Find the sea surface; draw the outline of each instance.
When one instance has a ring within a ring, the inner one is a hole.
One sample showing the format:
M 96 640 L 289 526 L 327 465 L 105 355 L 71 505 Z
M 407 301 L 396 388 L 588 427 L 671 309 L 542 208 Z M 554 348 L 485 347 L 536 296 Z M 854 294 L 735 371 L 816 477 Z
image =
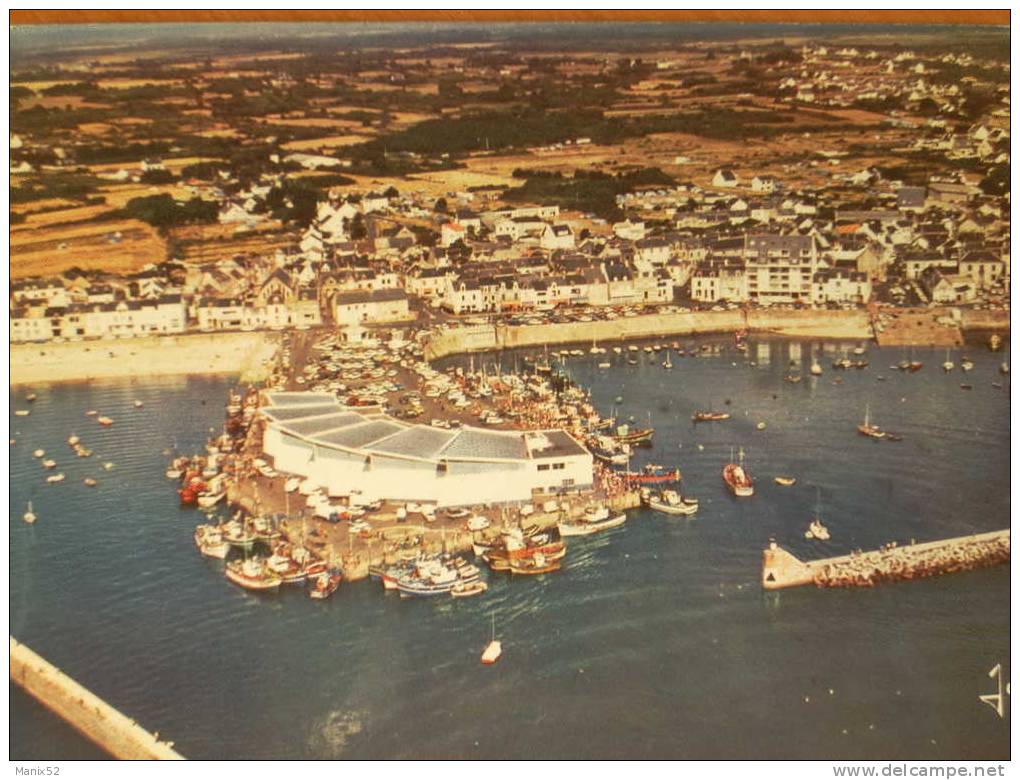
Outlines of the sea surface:
M 400 600 L 369 581 L 345 583 L 331 601 L 313 602 L 297 588 L 266 597 L 248 594 L 225 581 L 221 562 L 200 558 L 190 536 L 201 515 L 178 507 L 174 484 L 163 476 L 170 450 L 195 452 L 221 423 L 229 380 L 200 378 L 37 387 L 38 401 L 27 405 L 23 387 L 11 395 L 10 633 L 128 715 L 168 739 L 188 758 L 584 758 L 997 759 L 1009 757 L 1009 723 L 977 698 L 996 689 L 987 672 L 1000 661 L 1009 675 L 1009 566 L 855 591 L 801 589 L 764 593 L 759 584 L 761 553 L 771 537 L 804 559 L 1009 526 L 1009 380 L 997 371 L 1006 354 L 969 347 L 975 370 L 942 374 L 943 350 L 868 348 L 869 369 L 834 372 L 829 363 L 855 343 L 752 339 L 747 357 L 730 349 L 715 358 L 674 358 L 671 372 L 642 353 L 639 366 L 611 354 L 609 370 L 590 354 L 567 360 L 567 370 L 608 414 L 619 396 L 618 415 L 655 426 L 655 444 L 634 459 L 682 468 L 685 491 L 701 499 L 698 515 L 678 518 L 636 509 L 623 528 L 571 542 L 563 572 L 515 581 L 489 573 L 490 591 L 476 599 Z M 12 686 L 11 759 L 94 758 L 97 750 Z M 736 500 L 724 490 L 720 468 L 739 447 L 757 484 L 754 498 Z M 868 406 L 872 422 L 902 435 L 903 442 L 875 442 L 854 432 Z M 495 667 L 478 663 L 493 621 L 505 651 Z M 732 412 L 729 422 L 693 425 L 691 412 L 712 406 Z M 803 534 L 817 508 L 832 534 L 829 542 L 808 541 Z M 32 451 L 42 447 L 68 479 L 53 486 Z M 65 441 L 73 431 L 96 454 L 76 459 Z M 926 364 L 916 375 L 888 369 L 910 356 Z M 792 352 L 806 378 L 799 384 L 784 382 Z M 825 375 L 807 377 L 812 350 L 820 356 Z M 108 429 L 84 415 L 91 408 L 116 420 Z M 510 366 L 516 356 L 505 353 L 473 360 Z M 31 527 L 20 519 L 30 499 L 39 520 Z M 796 476 L 793 488 L 775 485 L 775 475 Z M 722 337 L 682 342 L 732 344 Z

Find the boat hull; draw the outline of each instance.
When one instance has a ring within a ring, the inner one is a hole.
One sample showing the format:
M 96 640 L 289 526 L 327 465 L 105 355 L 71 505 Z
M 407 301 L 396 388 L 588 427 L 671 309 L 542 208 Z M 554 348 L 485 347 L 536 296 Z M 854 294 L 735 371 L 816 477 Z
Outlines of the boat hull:
M 606 519 L 606 520 L 587 523 L 560 523 L 558 527 L 561 537 L 570 536 L 578 536 L 589 535 L 621 526 L 627 519 L 626 514 L 620 512 L 620 514 Z

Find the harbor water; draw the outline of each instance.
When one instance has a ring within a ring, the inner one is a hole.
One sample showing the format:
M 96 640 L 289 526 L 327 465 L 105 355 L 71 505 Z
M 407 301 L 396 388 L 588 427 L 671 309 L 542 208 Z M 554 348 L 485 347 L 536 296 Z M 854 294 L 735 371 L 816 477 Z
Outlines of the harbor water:
M 1009 379 L 998 372 L 1005 354 L 968 347 L 975 368 L 942 373 L 943 350 L 868 347 L 866 370 L 835 371 L 830 362 L 857 344 L 753 339 L 745 356 L 722 337 L 682 343 L 726 345 L 718 357 L 672 358 L 673 370 L 660 367 L 665 354 L 584 355 L 566 360 L 565 368 L 605 414 L 655 427 L 654 448 L 637 450 L 632 466 L 653 463 L 682 469 L 684 491 L 701 500 L 697 515 L 679 518 L 636 509 L 622 528 L 571 541 L 562 572 L 514 580 L 488 572 L 489 592 L 472 599 L 402 600 L 369 581 L 347 583 L 327 602 L 312 601 L 298 588 L 258 597 L 230 585 L 219 562 L 198 556 L 191 536 L 201 514 L 178 506 L 174 484 L 163 475 L 170 452 L 199 452 L 211 429 L 219 432 L 229 380 L 201 378 L 17 388 L 11 394 L 10 617 L 12 635 L 190 758 L 585 758 L 1000 759 L 1009 757 L 1009 723 L 977 698 L 997 687 L 987 672 L 999 662 L 1009 675 L 1009 566 L 862 590 L 801 589 L 764 593 L 759 584 L 761 553 L 771 537 L 802 559 L 999 529 L 1009 526 Z M 12 686 L 11 759 L 93 758 L 94 749 Z M 752 499 L 734 499 L 725 489 L 720 469 L 741 448 L 757 488 Z M 867 407 L 872 423 L 902 435 L 902 441 L 876 441 L 856 434 Z M 478 657 L 490 637 L 491 615 L 504 651 L 499 664 L 483 667 Z M 817 508 L 831 535 L 824 543 L 803 536 Z M 731 412 L 726 422 L 693 424 L 692 411 L 711 408 Z M 473 359 L 508 371 L 526 352 Z M 75 432 L 94 455 L 77 459 L 65 440 Z M 925 362 L 918 374 L 889 370 L 905 357 Z M 58 463 L 51 473 L 31 453 L 38 447 Z M 106 429 L 84 413 L 92 408 L 115 421 Z M 30 526 L 21 520 L 30 499 L 39 521 Z M 824 375 L 808 376 L 812 353 L 818 356 Z M 790 488 L 773 483 L 779 475 L 797 478 Z M 44 481 L 54 471 L 67 475 L 59 485 Z M 798 384 L 783 381 L 793 369 L 804 375 Z M 468 366 L 469 357 L 441 362 Z

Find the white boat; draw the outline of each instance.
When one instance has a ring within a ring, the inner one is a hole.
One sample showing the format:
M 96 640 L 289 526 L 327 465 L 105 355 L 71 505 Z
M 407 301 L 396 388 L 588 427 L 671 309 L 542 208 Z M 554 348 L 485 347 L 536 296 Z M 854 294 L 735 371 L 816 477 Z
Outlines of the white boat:
M 946 372 L 951 372 L 955 367 L 954 363 L 950 359 L 950 354 L 948 349 L 946 352 L 946 360 L 942 364 L 942 369 Z
M 662 363 L 662 367 L 666 369 L 670 369 L 673 367 L 670 356 L 670 354 L 667 350 L 666 360 Z
M 481 531 L 489 527 L 490 523 L 488 519 L 481 515 L 473 515 L 467 522 L 467 527 L 469 531 Z
M 51 459 L 46 459 L 42 461 L 43 467 L 47 469 L 52 469 L 57 465 L 55 461 Z
M 115 465 L 111 462 L 105 462 L 103 465 L 104 470 L 108 471 L 113 469 Z
M 179 480 L 182 476 L 184 472 L 180 469 L 174 468 L 170 468 L 165 471 L 166 478 L 173 480 Z
M 796 482 L 796 478 L 793 477 L 777 476 L 774 479 L 775 483 L 781 486 L 793 486 Z
M 94 478 L 90 477 L 86 477 L 83 481 L 84 486 L 93 487 L 97 486 L 98 482 Z
M 601 361 L 597 364 L 599 369 L 607 369 L 611 367 L 611 363 L 608 361 Z
M 23 520 L 27 523 L 31 524 L 35 522 L 37 518 L 33 510 L 32 504 L 29 500 L 27 510 L 23 516 Z
M 133 403 L 134 407 L 138 409 L 142 409 L 144 405 L 142 401 L 136 399 Z
M 817 376 L 822 375 L 823 371 L 822 367 L 818 362 L 816 358 L 812 358 L 812 363 L 809 370 L 812 375 Z
M 32 452 L 34 458 L 40 458 L 44 457 L 45 453 L 46 452 L 42 449 L 37 449 Z
M 826 541 L 830 539 L 830 535 L 826 527 L 817 518 L 809 525 L 809 529 L 805 533 L 805 538 Z
M 492 665 L 500 658 L 502 650 L 500 642 L 495 639 L 494 624 L 494 614 L 492 617 L 492 628 L 491 639 L 481 654 L 481 663 L 487 665 Z
M 559 522 L 558 526 L 561 537 L 587 535 L 617 527 L 626 522 L 627 516 L 622 512 L 616 515 L 611 515 L 607 507 L 600 507 L 590 511 L 583 517 L 576 520 Z
M 961 368 L 964 372 L 968 372 L 972 370 L 974 366 L 973 362 L 967 358 L 963 358 L 961 362 Z
M 51 484 L 59 483 L 65 479 L 65 475 L 63 473 L 59 473 L 47 477 L 46 481 Z
M 15 416 L 21 417 L 25 417 L 29 416 L 30 412 L 29 410 L 17 410 L 14 412 Z
M 657 496 L 653 495 L 648 498 L 648 505 L 651 509 L 669 514 L 684 515 L 690 515 L 697 512 L 699 505 L 698 500 L 682 496 L 674 490 L 666 490 Z
M 73 447 L 80 443 L 80 437 L 74 434 L 73 434 L 68 437 L 67 442 L 71 447 Z

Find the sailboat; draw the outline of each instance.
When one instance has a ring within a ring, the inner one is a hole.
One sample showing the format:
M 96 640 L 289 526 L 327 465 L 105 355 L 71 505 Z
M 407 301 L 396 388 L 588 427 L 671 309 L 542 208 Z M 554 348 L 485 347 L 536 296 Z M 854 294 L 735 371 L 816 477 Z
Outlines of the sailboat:
M 494 622 L 494 615 L 492 615 L 492 628 L 491 639 L 481 655 L 481 663 L 487 665 L 493 665 L 500 657 L 502 652 L 501 643 L 495 639 Z
M 34 523 L 37 519 L 33 509 L 31 501 L 29 501 L 28 504 L 27 511 L 24 513 L 23 518 L 25 522 L 30 524 Z
M 662 363 L 662 367 L 666 369 L 672 369 L 673 365 L 671 361 L 670 351 L 668 349 L 665 361 Z
M 823 370 L 815 355 L 813 353 L 812 358 L 812 362 L 809 371 L 814 376 L 819 376 L 823 374 Z
M 870 424 L 870 410 L 869 405 L 866 405 L 866 410 L 864 422 L 856 427 L 858 431 L 861 435 L 876 439 L 885 438 L 886 433 L 877 426 Z
M 942 364 L 942 369 L 946 372 L 950 372 L 954 369 L 955 365 L 950 359 L 950 353 L 948 349 L 946 351 L 946 360 Z
M 806 539 L 816 539 L 822 541 L 826 541 L 830 539 L 830 535 L 828 530 L 822 523 L 820 517 L 820 490 L 816 489 L 816 504 L 815 517 L 804 534 Z

